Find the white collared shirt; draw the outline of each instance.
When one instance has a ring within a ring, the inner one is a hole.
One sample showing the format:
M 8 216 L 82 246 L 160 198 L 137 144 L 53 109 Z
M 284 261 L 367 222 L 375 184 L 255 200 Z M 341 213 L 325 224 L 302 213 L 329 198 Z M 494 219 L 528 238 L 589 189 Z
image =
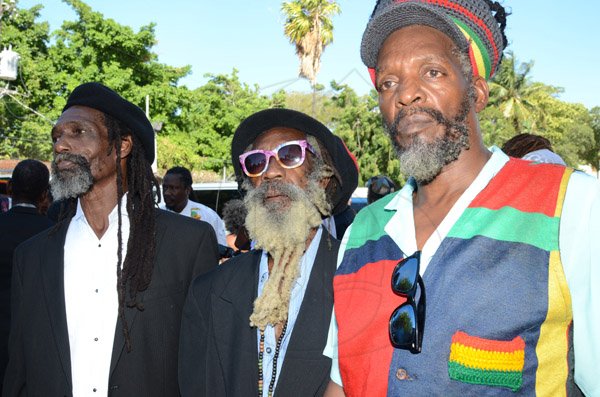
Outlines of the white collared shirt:
M 118 311 L 117 278 L 118 222 L 117 205 L 109 215 L 109 226 L 102 238 L 98 238 L 89 224 L 78 200 L 76 215 L 71 220 L 66 237 L 64 248 L 64 293 L 70 350 L 73 396 L 107 396 L 109 375 Z M 129 220 L 126 208 L 126 194 L 122 200 L 122 260 L 126 257 L 129 232 Z

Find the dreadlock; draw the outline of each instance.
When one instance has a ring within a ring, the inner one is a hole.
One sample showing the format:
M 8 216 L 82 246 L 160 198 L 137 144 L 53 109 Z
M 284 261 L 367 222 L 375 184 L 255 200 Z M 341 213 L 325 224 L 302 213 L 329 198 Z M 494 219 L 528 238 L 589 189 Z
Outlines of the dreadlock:
M 117 200 L 118 224 L 118 253 L 117 269 L 118 315 L 122 322 L 127 351 L 131 351 L 131 343 L 128 326 L 125 316 L 125 307 L 134 307 L 141 311 L 145 308 L 137 299 L 138 292 L 143 291 L 150 285 L 156 249 L 155 238 L 155 222 L 154 211 L 155 205 L 153 190 L 159 191 L 159 186 L 146 159 L 143 147 L 137 136 L 125 127 L 120 121 L 109 115 L 105 114 L 105 124 L 108 130 L 109 144 L 109 154 L 113 147 L 116 152 L 118 202 Z M 127 168 L 126 178 L 127 188 L 127 211 L 130 222 L 130 229 L 126 257 L 122 259 L 122 233 L 121 198 L 124 194 L 123 185 L 123 177 L 120 164 L 121 160 L 121 143 L 124 136 L 131 136 L 133 143 L 133 147 L 126 164 Z
M 511 14 L 505 10 L 505 9 L 499 2 L 490 0 L 484 0 L 490 9 L 494 14 L 494 18 L 499 25 L 503 41 L 504 47 L 506 47 L 508 43 L 507 38 L 505 34 L 506 22 L 506 17 Z
M 517 135 L 505 142 L 505 143 L 502 147 L 502 151 L 506 154 L 513 157 L 521 158 L 528 153 L 543 149 L 553 151 L 551 143 L 547 138 L 537 135 L 526 133 Z
M 374 15 L 379 5 L 381 0 L 377 0 L 373 10 L 371 14 L 370 19 L 373 18 Z

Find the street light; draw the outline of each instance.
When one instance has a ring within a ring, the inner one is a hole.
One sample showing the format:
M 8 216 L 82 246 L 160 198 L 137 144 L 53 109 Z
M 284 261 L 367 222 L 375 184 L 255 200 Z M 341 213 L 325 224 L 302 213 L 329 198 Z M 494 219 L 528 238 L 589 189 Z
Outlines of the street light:
M 0 97 L 5 95 L 16 94 L 16 90 L 11 90 L 9 87 L 9 82 L 17 79 L 18 71 L 18 62 L 20 58 L 19 54 L 12 50 L 12 45 L 9 45 L 8 49 L 5 47 L 0 53 L 0 79 L 7 81 L 6 86 L 0 90 Z M 7 2 L 4 1 L 0 3 L 0 22 L 5 13 L 9 14 L 11 17 L 16 8 L 16 0 L 11 0 Z

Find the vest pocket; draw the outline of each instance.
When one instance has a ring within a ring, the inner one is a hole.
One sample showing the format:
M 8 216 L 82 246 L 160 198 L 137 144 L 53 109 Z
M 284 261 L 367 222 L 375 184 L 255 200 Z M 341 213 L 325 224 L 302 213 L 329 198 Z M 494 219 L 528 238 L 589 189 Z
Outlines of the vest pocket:
M 452 337 L 448 366 L 448 371 L 450 379 L 466 383 L 509 388 L 514 392 L 521 388 L 523 381 L 523 372 L 525 352 L 525 343 L 522 337 L 518 336 L 510 341 L 504 341 L 488 339 L 473 336 L 461 331 L 456 331 Z

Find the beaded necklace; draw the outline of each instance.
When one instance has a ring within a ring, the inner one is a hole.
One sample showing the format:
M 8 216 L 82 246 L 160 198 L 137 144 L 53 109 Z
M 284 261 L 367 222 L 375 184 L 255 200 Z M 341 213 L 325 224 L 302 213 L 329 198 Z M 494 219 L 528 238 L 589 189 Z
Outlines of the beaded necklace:
M 273 359 L 273 366 L 271 379 L 269 384 L 268 393 L 268 397 L 272 397 L 274 389 L 277 372 L 277 362 L 280 350 L 281 344 L 286 332 L 287 326 L 287 319 L 283 326 L 282 331 L 276 343 L 276 347 Z M 261 330 L 260 333 L 259 351 L 258 360 L 258 396 L 262 397 L 263 393 L 263 366 L 264 344 L 265 335 L 264 334 L 264 330 Z

